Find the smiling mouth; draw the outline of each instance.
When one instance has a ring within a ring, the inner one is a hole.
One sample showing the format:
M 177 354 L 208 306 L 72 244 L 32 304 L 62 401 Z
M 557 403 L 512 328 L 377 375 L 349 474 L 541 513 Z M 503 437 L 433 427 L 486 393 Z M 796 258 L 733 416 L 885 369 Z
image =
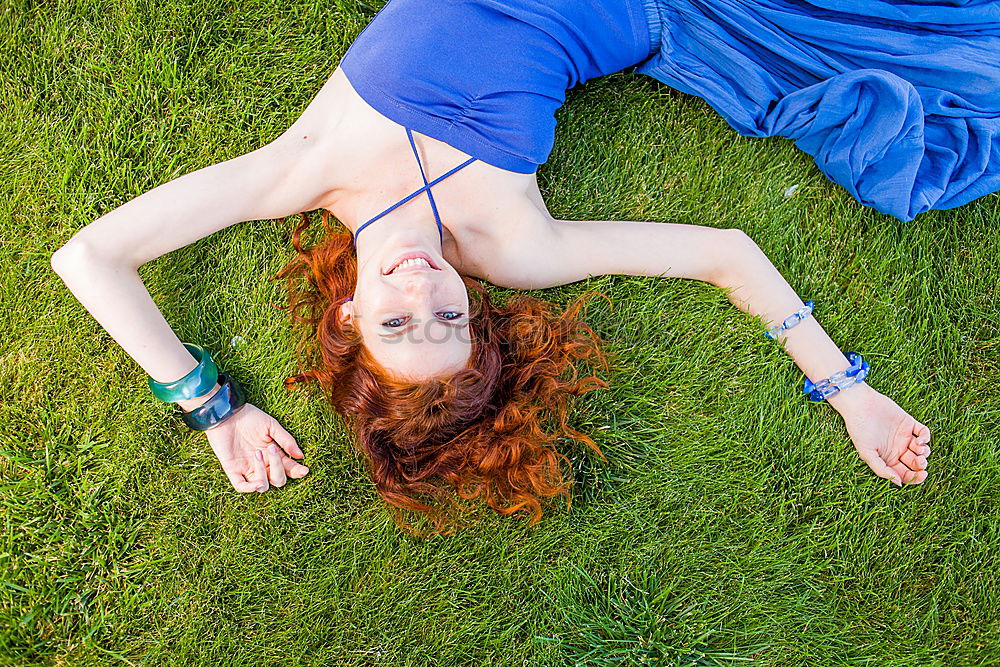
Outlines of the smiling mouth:
M 399 257 L 388 269 L 383 272 L 383 275 L 389 275 L 401 273 L 432 270 L 433 271 L 441 270 L 432 262 L 427 254 L 422 252 L 412 252 Z

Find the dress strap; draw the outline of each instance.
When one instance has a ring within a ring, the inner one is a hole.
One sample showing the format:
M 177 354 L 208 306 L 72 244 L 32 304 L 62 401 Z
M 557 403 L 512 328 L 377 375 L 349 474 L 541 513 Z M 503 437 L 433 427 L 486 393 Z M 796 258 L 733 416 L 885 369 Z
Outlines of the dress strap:
M 440 176 L 428 182 L 413 138 L 412 131 L 407 126 L 406 130 L 410 144 L 419 167 L 424 186 L 418 189 L 389 207 L 360 226 L 354 233 L 355 244 L 360 233 L 371 224 L 426 191 L 435 219 L 439 233 L 439 237 L 443 240 L 443 227 L 431 189 L 432 186 L 442 181 L 477 160 L 472 157 Z
M 425 172 L 418 152 L 415 143 L 412 132 L 408 126 L 406 130 L 410 145 L 417 162 L 424 185 L 427 190 L 427 194 L 439 233 L 439 239 L 443 244 L 443 227 L 432 192 L 429 188 Z

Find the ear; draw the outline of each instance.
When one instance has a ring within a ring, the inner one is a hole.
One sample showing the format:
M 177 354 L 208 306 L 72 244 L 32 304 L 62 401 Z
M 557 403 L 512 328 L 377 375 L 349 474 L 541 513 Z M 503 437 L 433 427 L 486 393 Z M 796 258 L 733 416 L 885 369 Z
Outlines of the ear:
M 338 309 L 338 318 L 342 326 L 348 329 L 353 329 L 354 313 L 354 303 L 353 299 L 348 299 L 341 304 Z

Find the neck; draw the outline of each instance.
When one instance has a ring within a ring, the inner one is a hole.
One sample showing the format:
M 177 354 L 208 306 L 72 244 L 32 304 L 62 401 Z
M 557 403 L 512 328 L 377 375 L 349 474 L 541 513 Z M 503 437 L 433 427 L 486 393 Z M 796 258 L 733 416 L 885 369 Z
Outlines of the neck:
M 425 203 L 427 210 L 425 215 L 406 215 L 401 211 L 394 211 L 365 228 L 355 237 L 356 254 L 360 265 L 373 261 L 378 261 L 386 259 L 385 255 L 392 252 L 395 247 L 402 249 L 410 248 L 432 250 L 439 256 L 442 252 L 442 243 L 436 223 L 428 205 Z

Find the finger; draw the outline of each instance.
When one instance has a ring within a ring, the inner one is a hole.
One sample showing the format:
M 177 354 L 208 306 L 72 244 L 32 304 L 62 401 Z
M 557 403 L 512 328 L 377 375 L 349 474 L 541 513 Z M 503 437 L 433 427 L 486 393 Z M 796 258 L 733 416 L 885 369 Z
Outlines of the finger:
M 873 453 L 866 453 L 861 455 L 863 459 L 876 475 L 884 479 L 888 479 L 898 486 L 902 486 L 900 479 L 901 475 L 890 467 L 879 457 Z
M 918 442 L 916 438 L 913 438 L 909 446 L 910 451 L 911 451 L 918 456 L 928 457 L 931 452 L 931 448 L 927 445 L 923 445 Z
M 913 430 L 913 434 L 917 437 L 917 442 L 922 445 L 928 445 L 931 438 L 931 434 L 929 428 L 919 422 L 915 422 Z
M 228 478 L 235 490 L 241 493 L 253 492 L 257 490 L 257 484 L 246 480 L 242 474 L 235 472 L 225 471 Z
M 262 492 L 267 491 L 269 487 L 267 474 L 265 469 L 264 460 L 261 450 L 257 449 L 254 453 L 254 468 L 253 472 L 256 484 L 257 484 L 257 491 Z
M 897 445 L 893 445 L 892 449 L 883 453 L 884 454 L 880 457 L 886 465 L 892 468 L 898 464 L 900 459 L 900 455 L 902 451 L 905 451 L 905 444 L 901 447 Z
M 899 481 L 898 486 L 902 486 L 907 483 L 909 479 L 911 479 L 914 474 L 914 472 L 901 463 L 897 463 L 896 465 L 891 467 L 896 474 L 896 476 Z
M 908 469 L 915 471 L 924 470 L 927 466 L 927 461 L 926 457 L 917 455 L 908 448 L 900 458 L 900 460 Z
M 282 460 L 286 474 L 289 478 L 296 479 L 303 477 L 309 472 L 309 468 L 287 457 L 283 457 Z
M 900 463 L 894 468 L 899 474 L 903 484 L 907 485 L 920 482 L 916 481 L 926 478 L 926 471 L 920 470 L 912 470 Z
M 301 459 L 304 455 L 294 438 L 275 420 L 269 430 L 270 437 L 290 456 Z
M 276 445 L 272 444 L 267 449 L 267 459 L 270 484 L 280 488 L 286 483 L 287 479 L 282 461 L 283 453 Z

